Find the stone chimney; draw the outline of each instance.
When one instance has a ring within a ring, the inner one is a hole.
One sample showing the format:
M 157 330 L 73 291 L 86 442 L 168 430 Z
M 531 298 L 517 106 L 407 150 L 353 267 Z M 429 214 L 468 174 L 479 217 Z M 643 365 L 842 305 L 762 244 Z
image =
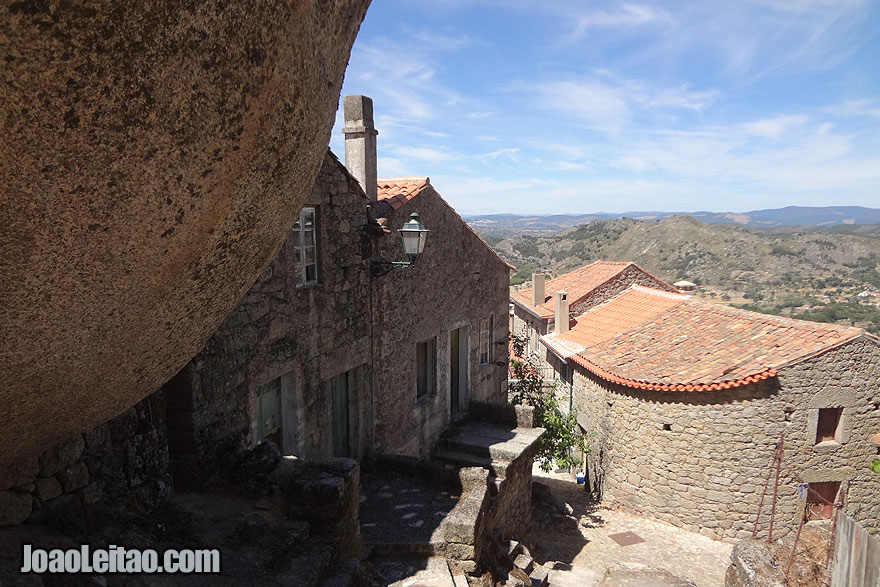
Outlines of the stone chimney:
M 569 303 L 566 291 L 558 291 L 555 295 L 556 302 L 555 307 L 555 332 L 559 334 L 566 333 L 569 329 Z
M 345 138 L 345 165 L 348 170 L 360 183 L 370 201 L 377 201 L 377 132 L 374 127 L 372 98 L 361 95 L 344 96 L 343 105 L 345 124 L 343 131 Z
M 538 306 L 544 303 L 545 293 L 545 273 L 533 273 L 532 284 L 532 306 Z

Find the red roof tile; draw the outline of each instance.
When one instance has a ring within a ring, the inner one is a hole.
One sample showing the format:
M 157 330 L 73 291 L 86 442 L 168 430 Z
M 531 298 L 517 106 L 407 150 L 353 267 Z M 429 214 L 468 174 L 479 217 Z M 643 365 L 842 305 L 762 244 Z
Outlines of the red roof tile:
M 544 303 L 536 307 L 532 305 L 532 288 L 527 288 L 516 291 L 510 296 L 514 301 L 542 318 L 552 318 L 555 313 L 555 303 L 554 296 L 557 291 L 564 291 L 568 292 L 570 307 L 580 301 L 597 288 L 620 274 L 629 266 L 633 266 L 650 277 L 654 277 L 640 267 L 631 262 L 620 262 L 599 260 L 547 281 L 545 285 L 545 292 Z
M 639 286 L 633 286 L 625 292 L 579 316 L 570 333 L 546 335 L 541 339 L 553 350 L 604 379 L 627 386 L 655 390 L 700 391 L 730 388 L 774 376 L 780 367 L 826 350 L 861 334 L 860 329 L 773 316 L 711 304 L 687 297 Z
M 378 199 L 387 202 L 396 211 L 408 201 L 417 195 L 425 188 L 429 186 L 430 182 L 428 177 L 406 177 L 404 178 L 382 178 L 377 180 L 378 188 Z

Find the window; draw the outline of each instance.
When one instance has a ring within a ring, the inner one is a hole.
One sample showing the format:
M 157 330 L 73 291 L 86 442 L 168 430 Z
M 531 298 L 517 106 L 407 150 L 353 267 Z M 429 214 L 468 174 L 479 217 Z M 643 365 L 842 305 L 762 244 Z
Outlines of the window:
M 416 362 L 417 370 L 417 387 L 416 385 L 417 397 L 419 398 L 436 391 L 436 337 L 429 340 L 417 344 L 417 358 Z
M 493 320 L 492 316 L 481 320 L 480 325 L 480 342 L 479 340 L 480 362 L 481 365 L 488 365 L 490 361 L 490 353 L 492 333 Z
M 834 504 L 837 498 L 841 483 L 838 481 L 808 483 L 807 499 L 809 520 L 826 519 L 833 519 L 835 511 Z
M 293 227 L 294 260 L 297 272 L 296 286 L 304 286 L 316 284 L 318 279 L 317 272 L 317 218 L 316 209 L 312 207 L 306 207 L 301 210 L 300 214 Z
M 839 407 L 833 408 L 825 408 L 819 409 L 816 433 L 816 444 L 829 441 L 839 441 L 839 433 L 838 435 L 840 421 L 843 408 Z

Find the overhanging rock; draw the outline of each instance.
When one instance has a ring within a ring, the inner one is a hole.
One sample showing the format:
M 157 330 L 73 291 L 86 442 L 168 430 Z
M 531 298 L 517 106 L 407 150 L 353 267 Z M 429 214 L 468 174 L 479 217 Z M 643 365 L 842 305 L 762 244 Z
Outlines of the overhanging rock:
M 85 4 L 25 0 L 5 4 L 0 22 L 0 52 L 4 57 L 0 98 L 4 112 L 0 142 L 0 339 L 2 343 L 0 410 L 0 464 L 16 461 L 115 416 L 162 385 L 194 355 L 276 252 L 316 176 L 330 136 L 345 66 L 369 0 L 330 0 L 319 2 L 224 2 L 173 3 L 157 0 L 99 0 Z

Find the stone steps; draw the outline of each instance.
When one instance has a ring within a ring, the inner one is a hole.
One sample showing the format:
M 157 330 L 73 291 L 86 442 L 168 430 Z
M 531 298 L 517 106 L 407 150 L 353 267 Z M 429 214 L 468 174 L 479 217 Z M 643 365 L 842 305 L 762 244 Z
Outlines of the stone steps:
M 370 557 L 375 569 L 384 584 L 393 587 L 408 587 L 412 585 L 418 585 L 426 587 L 459 587 L 449 568 L 446 558 L 441 556 L 417 557 L 383 557 Z
M 451 430 L 440 439 L 440 445 L 445 450 L 472 454 L 478 456 L 489 457 L 495 460 L 508 461 L 515 459 L 532 443 L 539 434 L 536 429 L 514 428 L 487 425 L 478 427 L 477 426 L 461 427 Z
M 443 448 L 435 452 L 434 457 L 436 460 L 454 465 L 458 467 L 479 467 L 490 470 L 494 474 L 496 478 L 503 478 L 510 461 L 499 461 L 489 456 L 485 456 L 463 451 Z

